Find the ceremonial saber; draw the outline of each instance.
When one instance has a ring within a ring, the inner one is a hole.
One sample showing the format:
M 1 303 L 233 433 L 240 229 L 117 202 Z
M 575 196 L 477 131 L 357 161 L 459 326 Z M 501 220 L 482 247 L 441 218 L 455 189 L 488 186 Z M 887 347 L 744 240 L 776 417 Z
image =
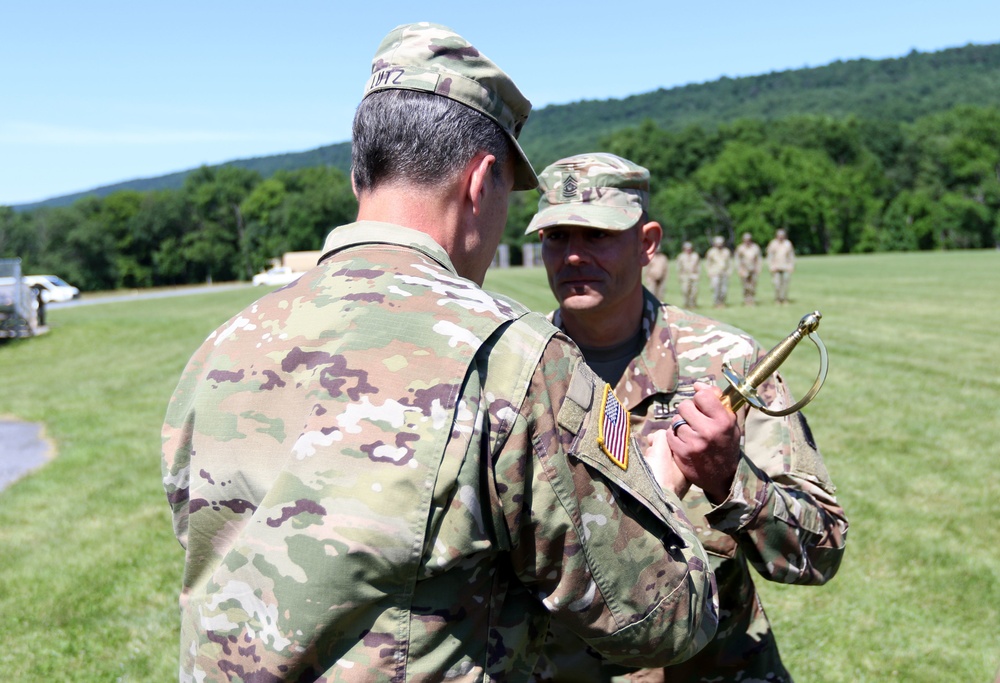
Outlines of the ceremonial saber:
M 721 398 L 722 402 L 734 412 L 746 403 L 768 415 L 776 417 L 785 416 L 802 409 L 814 398 L 824 383 L 828 369 L 828 357 L 826 348 L 817 332 L 821 316 L 820 311 L 815 311 L 802 318 L 797 327 L 791 334 L 773 348 L 751 368 L 745 377 L 740 377 L 727 362 L 723 366 L 723 374 L 730 386 L 725 389 Z M 772 410 L 766 407 L 757 395 L 757 388 L 775 372 L 790 355 L 801 340 L 807 336 L 818 348 L 820 356 L 820 369 L 816 379 L 809 391 L 797 402 L 788 408 L 777 410 Z

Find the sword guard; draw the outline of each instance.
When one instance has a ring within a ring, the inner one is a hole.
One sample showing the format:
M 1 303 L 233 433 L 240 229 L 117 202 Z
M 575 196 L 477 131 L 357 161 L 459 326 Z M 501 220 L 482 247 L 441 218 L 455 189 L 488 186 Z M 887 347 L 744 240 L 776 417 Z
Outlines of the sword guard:
M 828 370 L 828 353 L 817 332 L 821 315 L 818 310 L 802 318 L 796 330 L 755 364 L 746 377 L 742 377 L 732 369 L 728 363 L 723 364 L 723 375 L 730 385 L 723 391 L 723 400 L 734 412 L 745 402 L 772 417 L 782 417 L 801 410 L 816 396 L 825 381 Z M 757 395 L 757 387 L 778 369 L 780 365 L 805 335 L 816 345 L 820 355 L 820 369 L 812 386 L 798 402 L 784 409 L 772 410 L 766 407 Z

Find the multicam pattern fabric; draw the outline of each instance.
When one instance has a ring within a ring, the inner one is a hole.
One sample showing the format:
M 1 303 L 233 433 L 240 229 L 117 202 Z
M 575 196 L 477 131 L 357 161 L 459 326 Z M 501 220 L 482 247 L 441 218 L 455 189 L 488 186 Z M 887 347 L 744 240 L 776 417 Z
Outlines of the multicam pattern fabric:
M 650 173 L 647 169 L 630 161 L 609 153 L 587 153 L 561 159 L 548 167 L 539 175 L 539 189 L 541 193 L 538 210 L 524 233 L 529 234 L 553 225 L 591 227 L 604 230 L 626 230 L 634 226 L 648 209 Z
M 823 584 L 835 575 L 843 556 L 848 523 L 804 417 L 799 413 L 782 419 L 743 409 L 739 416 L 744 436 L 742 455 L 728 500 L 714 507 L 701 490 L 694 486 L 681 502 L 710 555 L 720 592 L 720 622 L 718 634 L 706 648 L 687 661 L 663 670 L 646 670 L 623 677 L 624 670 L 605 664 L 599 671 L 598 656 L 555 627 L 547 640 L 546 653 L 535 679 L 539 681 L 603 681 L 616 680 L 714 683 L 792 680 L 782 664 L 769 623 L 759 601 L 749 566 L 767 580 L 788 584 Z M 645 292 L 643 328 L 647 344 L 625 372 L 614 390 L 631 414 L 635 433 L 645 436 L 674 422 L 678 403 L 693 395 L 696 380 L 726 386 L 720 370 L 726 361 L 742 374 L 765 352 L 750 336 L 735 328 L 655 300 Z M 760 397 L 774 409 L 791 405 L 792 397 L 779 375 L 759 387 Z
M 189 362 L 169 406 L 163 430 L 163 478 L 178 538 L 187 551 L 181 597 L 181 681 L 515 681 L 529 678 L 550 620 L 557 621 L 611 661 L 640 667 L 676 661 L 700 649 L 713 636 L 718 615 L 708 558 L 679 509 L 680 501 L 659 489 L 630 438 L 627 468 L 611 461 L 598 444 L 602 385 L 574 348 L 548 321 L 457 276 L 445 252 L 424 234 L 384 223 L 358 222 L 332 231 L 321 263 L 294 283 L 257 301 L 214 332 Z
M 538 182 L 533 170 L 517 139 L 530 113 L 531 105 L 506 73 L 465 39 L 448 27 L 426 22 L 397 26 L 384 38 L 373 59 L 370 76 L 365 87 L 364 96 L 386 89 L 401 89 L 428 92 L 454 100 L 484 114 L 497 123 L 507 134 L 517 152 L 515 163 L 515 190 L 535 189 Z

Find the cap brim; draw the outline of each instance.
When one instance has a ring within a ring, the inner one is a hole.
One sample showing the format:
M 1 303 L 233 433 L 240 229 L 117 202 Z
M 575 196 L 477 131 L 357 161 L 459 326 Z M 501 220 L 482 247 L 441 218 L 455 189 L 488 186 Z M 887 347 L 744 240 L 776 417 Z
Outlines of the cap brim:
M 515 151 L 514 183 L 512 191 L 523 191 L 536 189 L 539 184 L 538 178 L 531 165 L 531 164 L 516 138 L 508 134 L 508 139 L 510 140 Z
M 543 229 L 555 226 L 571 226 L 588 227 L 602 230 L 625 231 L 635 226 L 643 214 L 640 207 L 617 207 L 599 206 L 576 202 L 564 204 L 551 205 L 541 210 L 533 217 L 524 234 L 531 234 Z

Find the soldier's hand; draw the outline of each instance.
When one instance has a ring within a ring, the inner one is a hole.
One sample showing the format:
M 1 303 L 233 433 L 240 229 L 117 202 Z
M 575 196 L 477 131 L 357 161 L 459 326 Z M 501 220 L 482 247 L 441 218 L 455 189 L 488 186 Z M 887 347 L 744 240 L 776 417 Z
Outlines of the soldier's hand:
M 684 496 L 690 487 L 690 483 L 679 468 L 671 452 L 667 442 L 666 431 L 659 430 L 650 434 L 647 438 L 648 447 L 644 454 L 644 456 L 658 483 L 662 489 L 673 491 L 680 499 Z
M 678 416 L 687 422 L 676 429 L 665 430 L 667 443 L 679 470 L 687 480 L 703 489 L 711 502 L 722 503 L 728 496 L 739 461 L 741 433 L 735 415 L 720 400 L 722 393 L 718 387 L 696 382 L 694 398 L 678 404 Z

